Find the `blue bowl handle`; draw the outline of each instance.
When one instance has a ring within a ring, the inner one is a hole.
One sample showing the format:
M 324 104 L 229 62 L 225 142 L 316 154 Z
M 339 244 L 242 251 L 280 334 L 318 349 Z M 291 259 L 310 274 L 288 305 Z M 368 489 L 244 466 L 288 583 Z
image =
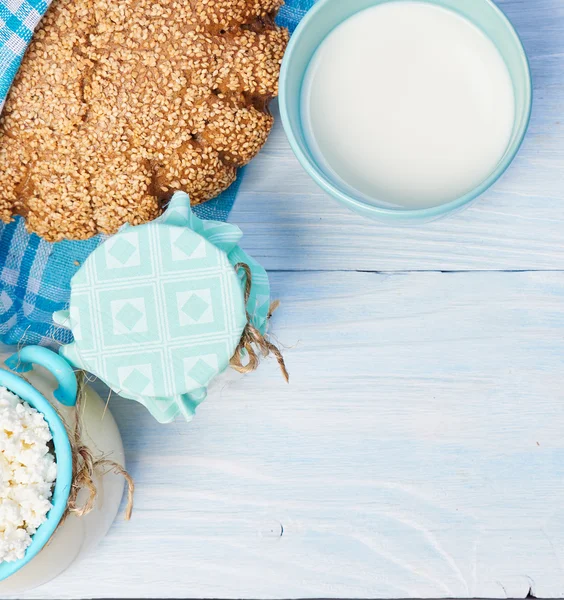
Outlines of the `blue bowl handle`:
M 52 373 L 60 386 L 53 393 L 55 398 L 65 406 L 75 406 L 77 398 L 77 382 L 75 374 L 72 368 L 64 359 L 54 352 L 46 348 L 38 346 L 28 346 L 13 355 L 5 361 L 6 366 L 16 373 L 25 373 L 31 371 L 33 363 L 39 365 L 45 368 Z

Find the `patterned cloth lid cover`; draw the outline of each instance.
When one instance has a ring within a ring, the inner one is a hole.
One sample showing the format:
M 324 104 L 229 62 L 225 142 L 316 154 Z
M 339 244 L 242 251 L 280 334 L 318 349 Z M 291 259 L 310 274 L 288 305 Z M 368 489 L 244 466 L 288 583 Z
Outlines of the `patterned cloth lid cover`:
M 61 354 L 74 366 L 91 372 L 118 394 L 142 403 L 160 423 L 169 423 L 180 413 L 190 420 L 198 404 L 204 401 L 210 381 L 227 368 L 246 325 L 248 312 L 255 327 L 265 333 L 270 300 L 268 277 L 261 266 L 238 247 L 242 234 L 238 227 L 226 223 L 201 220 L 191 211 L 189 197 L 183 193 L 176 193 L 162 216 L 151 223 L 139 226 L 125 226 L 90 255 L 71 282 L 70 310 L 55 313 L 55 322 L 71 329 L 75 342 L 61 348 Z M 242 262 L 248 264 L 252 273 L 252 290 L 246 310 L 244 304 L 245 274 L 236 272 L 233 266 Z

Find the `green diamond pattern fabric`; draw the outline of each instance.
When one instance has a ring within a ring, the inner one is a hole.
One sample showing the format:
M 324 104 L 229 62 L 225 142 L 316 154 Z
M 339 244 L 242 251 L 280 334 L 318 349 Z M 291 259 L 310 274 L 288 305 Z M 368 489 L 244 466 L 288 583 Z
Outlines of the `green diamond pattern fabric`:
M 126 226 L 91 254 L 71 282 L 70 309 L 55 315 L 56 323 L 71 328 L 76 342 L 61 349 L 61 354 L 73 365 L 93 373 L 117 393 L 144 404 L 158 421 L 168 423 L 180 414 L 191 420 L 197 406 L 205 399 L 209 383 L 227 368 L 240 340 L 249 315 L 254 325 L 264 333 L 270 304 L 270 292 L 268 278 L 263 268 L 238 247 L 242 234 L 237 227 L 224 223 L 200 220 L 192 212 L 188 195 L 178 192 L 172 199 L 166 212 L 154 222 L 136 227 Z M 252 270 L 253 283 L 248 305 L 244 306 L 244 274 L 236 273 L 234 266 L 241 261 L 247 263 Z

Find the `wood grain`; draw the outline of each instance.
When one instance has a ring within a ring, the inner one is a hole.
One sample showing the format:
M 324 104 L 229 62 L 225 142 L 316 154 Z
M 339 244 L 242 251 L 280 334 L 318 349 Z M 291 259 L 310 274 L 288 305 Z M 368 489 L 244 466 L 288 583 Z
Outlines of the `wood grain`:
M 531 60 L 536 95 L 531 128 L 522 151 L 506 176 L 474 206 L 457 216 L 421 228 L 399 229 L 365 221 L 324 195 L 303 172 L 289 149 L 279 122 L 263 153 L 249 166 L 231 219 L 245 230 L 244 247 L 272 271 L 274 294 L 284 302 L 274 321 L 274 333 L 285 346 L 292 382 L 288 387 L 271 361 L 247 379 L 232 375 L 220 383 L 191 424 L 158 425 L 140 405 L 114 397 L 109 404 L 122 432 L 129 467 L 138 484 L 133 522 L 118 521 L 95 554 L 28 598 L 278 598 L 527 597 L 564 597 L 564 272 L 564 2 L 560 0 L 499 0 L 522 36 Z
M 519 155 L 508 172 L 495 187 L 465 212 L 441 221 L 416 228 L 397 228 L 368 221 L 338 204 L 315 185 L 291 153 L 279 120 L 265 149 L 248 168 L 231 220 L 241 226 L 245 233 L 244 247 L 272 270 L 366 270 L 379 271 L 414 270 L 560 270 L 564 262 L 564 187 L 563 183 L 564 155 L 564 2 L 560 0 L 506 0 L 499 3 L 517 27 L 529 55 L 534 83 L 534 108 L 529 134 Z
M 525 597 L 530 591 L 540 597 L 564 597 L 564 384 L 564 273 L 434 273 L 382 274 L 350 273 L 274 273 L 274 292 L 283 302 L 272 327 L 286 349 L 292 384 L 286 386 L 272 361 L 254 375 L 223 382 L 200 410 L 194 422 L 162 427 L 138 404 L 114 397 L 110 405 L 122 432 L 129 467 L 138 484 L 133 522 L 118 522 L 95 554 L 28 598 L 130 597 L 135 598 L 248 598 Z

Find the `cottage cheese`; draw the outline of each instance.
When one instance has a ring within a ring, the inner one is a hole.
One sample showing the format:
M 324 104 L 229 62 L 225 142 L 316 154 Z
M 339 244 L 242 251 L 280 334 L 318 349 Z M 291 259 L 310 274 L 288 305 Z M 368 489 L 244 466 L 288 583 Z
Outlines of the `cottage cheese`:
M 0 562 L 18 560 L 24 557 L 25 551 L 31 543 L 31 537 L 45 520 L 51 505 L 50 501 L 54 482 L 56 478 L 56 463 L 48 445 L 52 438 L 50 430 L 42 414 L 4 388 L 0 388 Z

